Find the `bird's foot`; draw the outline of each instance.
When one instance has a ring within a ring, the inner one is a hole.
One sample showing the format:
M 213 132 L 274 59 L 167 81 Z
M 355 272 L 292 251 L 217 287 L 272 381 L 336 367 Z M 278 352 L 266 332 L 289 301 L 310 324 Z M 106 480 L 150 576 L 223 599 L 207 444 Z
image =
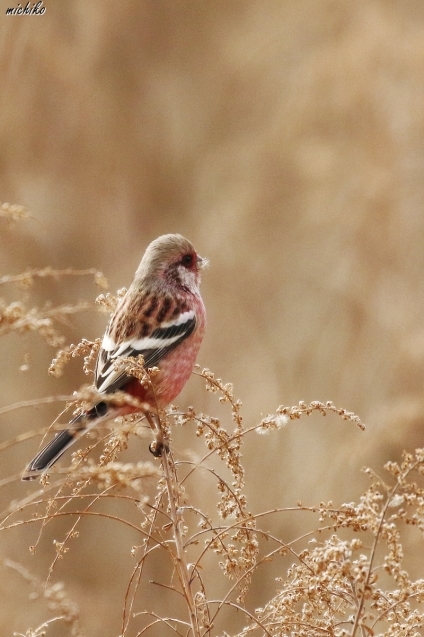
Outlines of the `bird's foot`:
M 169 453 L 170 449 L 168 444 L 163 441 L 155 440 L 149 446 L 149 451 L 157 458 L 161 457 L 163 453 L 164 450 L 166 452 L 164 453 Z

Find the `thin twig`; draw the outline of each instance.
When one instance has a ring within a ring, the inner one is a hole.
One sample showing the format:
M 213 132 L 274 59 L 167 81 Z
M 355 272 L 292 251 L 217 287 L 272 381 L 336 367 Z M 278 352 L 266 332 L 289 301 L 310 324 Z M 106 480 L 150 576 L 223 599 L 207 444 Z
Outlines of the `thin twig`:
M 175 562 L 178 575 L 188 606 L 193 637 L 200 637 L 200 631 L 197 619 L 195 603 L 190 584 L 190 574 L 185 557 L 183 535 L 182 529 L 184 522 L 178 501 L 178 484 L 175 484 L 172 476 L 176 477 L 175 465 L 170 453 L 164 452 L 162 455 L 162 465 L 167 488 L 170 511 L 170 516 L 172 520 L 173 533 L 176 550 Z

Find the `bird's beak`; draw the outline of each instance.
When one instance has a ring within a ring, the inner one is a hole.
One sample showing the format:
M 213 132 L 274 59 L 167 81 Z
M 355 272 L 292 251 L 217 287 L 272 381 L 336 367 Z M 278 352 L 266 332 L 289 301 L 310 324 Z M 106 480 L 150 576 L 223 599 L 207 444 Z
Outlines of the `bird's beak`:
M 197 255 L 197 261 L 196 261 L 198 270 L 199 269 L 202 269 L 209 265 L 209 260 L 200 256 L 201 255 Z

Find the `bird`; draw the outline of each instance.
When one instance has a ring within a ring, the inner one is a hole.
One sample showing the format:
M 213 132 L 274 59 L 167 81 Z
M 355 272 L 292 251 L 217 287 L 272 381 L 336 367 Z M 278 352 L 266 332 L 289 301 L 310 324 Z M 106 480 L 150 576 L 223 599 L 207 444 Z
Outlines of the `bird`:
M 200 292 L 201 270 L 208 264 L 208 260 L 198 255 L 190 241 L 179 234 L 165 234 L 152 241 L 146 249 L 130 286 L 118 304 L 108 323 L 98 354 L 94 374 L 94 383 L 100 398 L 90 409 L 78 415 L 40 451 L 26 467 L 22 480 L 30 480 L 45 472 L 56 462 L 76 439 L 101 421 L 140 411 L 140 407 L 128 405 L 112 408 L 111 401 L 101 400 L 102 395 L 106 397 L 118 391 L 123 391 L 138 399 L 143 405 L 142 410 L 152 428 L 156 429 L 157 439 L 150 447 L 153 454 L 160 457 L 164 446 L 160 436 L 160 428 L 154 421 L 154 415 L 173 401 L 185 385 L 192 371 L 204 335 L 206 323 L 206 311 Z M 143 383 L 116 363 L 124 358 L 135 357 L 142 355 L 144 369 L 158 368 L 150 383 Z

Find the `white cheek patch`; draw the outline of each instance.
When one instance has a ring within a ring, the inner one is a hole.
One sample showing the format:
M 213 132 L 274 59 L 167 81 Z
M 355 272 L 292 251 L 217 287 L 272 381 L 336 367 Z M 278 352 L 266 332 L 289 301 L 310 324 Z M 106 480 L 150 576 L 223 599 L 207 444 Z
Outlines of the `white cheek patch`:
M 178 268 L 178 273 L 181 284 L 191 292 L 196 294 L 198 287 L 196 283 L 196 279 L 195 275 L 192 271 L 188 270 L 183 266 L 179 264 Z

